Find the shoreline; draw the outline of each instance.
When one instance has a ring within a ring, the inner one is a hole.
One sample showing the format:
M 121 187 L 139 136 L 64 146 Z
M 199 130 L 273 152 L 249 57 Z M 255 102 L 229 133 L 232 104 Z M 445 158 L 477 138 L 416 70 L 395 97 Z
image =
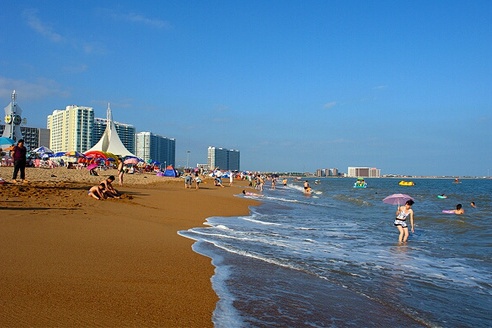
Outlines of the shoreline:
M 211 180 L 204 181 L 199 190 L 185 189 L 183 179 L 157 177 L 153 174 L 125 175 L 124 187 L 114 186 L 123 193 L 122 199 L 96 200 L 87 196 L 87 189 L 108 175 L 116 175 L 116 170 L 102 171 L 99 177 L 90 176 L 87 170 L 26 168 L 26 177 L 29 183 L 5 184 L 0 187 L 1 210 L 0 227 L 0 259 L 4 264 L 0 270 L 0 297 L 2 301 L 1 326 L 27 327 L 32 326 L 59 326 L 82 327 L 94 326 L 185 327 L 213 327 L 212 314 L 219 299 L 210 285 L 214 270 L 211 259 L 192 251 L 193 240 L 179 235 L 178 231 L 200 226 L 211 216 L 233 216 L 250 214 L 249 207 L 260 204 L 256 200 L 234 197 L 247 185 L 247 181 L 236 181 L 234 187 L 216 188 Z M 9 182 L 13 167 L 0 167 L 0 177 Z

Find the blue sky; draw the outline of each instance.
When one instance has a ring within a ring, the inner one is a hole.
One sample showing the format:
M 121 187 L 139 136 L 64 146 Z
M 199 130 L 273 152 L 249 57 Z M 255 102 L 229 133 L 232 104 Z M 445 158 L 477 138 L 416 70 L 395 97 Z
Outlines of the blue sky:
M 190 163 L 206 163 L 208 145 L 241 150 L 241 169 L 268 171 L 313 171 L 319 168 L 336 168 L 345 173 L 348 166 L 380 167 L 383 174 L 444 175 L 488 175 L 492 167 L 492 23 L 492 1 L 135 1 L 6 1 L 0 3 L 0 17 L 3 27 L 0 37 L 0 104 L 3 109 L 10 101 L 10 94 L 15 88 L 29 126 L 46 127 L 46 116 L 71 104 L 94 107 L 96 117 L 105 117 L 106 106 L 110 101 L 115 121 L 134 125 L 138 131 L 148 131 L 177 139 L 176 164 L 185 164 L 188 149 Z

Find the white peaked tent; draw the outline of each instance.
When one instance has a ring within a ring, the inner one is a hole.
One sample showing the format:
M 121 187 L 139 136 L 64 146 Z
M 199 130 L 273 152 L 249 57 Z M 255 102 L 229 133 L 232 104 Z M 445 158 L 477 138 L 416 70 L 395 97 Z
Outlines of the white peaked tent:
M 86 152 L 93 151 L 99 151 L 108 152 L 121 157 L 130 156 L 136 156 L 129 151 L 128 151 L 121 141 L 119 137 L 112 119 L 111 109 L 108 102 L 107 115 L 107 125 L 105 131 L 102 136 L 100 140 L 90 149 Z

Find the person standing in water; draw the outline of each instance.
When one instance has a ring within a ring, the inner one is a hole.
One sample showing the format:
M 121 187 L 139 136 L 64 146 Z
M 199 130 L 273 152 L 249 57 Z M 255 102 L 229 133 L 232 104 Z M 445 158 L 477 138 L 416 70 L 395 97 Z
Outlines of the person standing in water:
M 411 227 L 411 232 L 414 233 L 414 213 L 412 207 L 415 201 L 411 200 L 407 200 L 404 206 L 399 206 L 396 212 L 396 218 L 394 224 L 397 228 L 399 232 L 399 242 L 406 242 L 409 236 L 407 221 L 408 216 Z
M 307 179 L 304 183 L 304 194 L 308 194 L 307 195 L 311 194 L 312 190 L 308 181 Z

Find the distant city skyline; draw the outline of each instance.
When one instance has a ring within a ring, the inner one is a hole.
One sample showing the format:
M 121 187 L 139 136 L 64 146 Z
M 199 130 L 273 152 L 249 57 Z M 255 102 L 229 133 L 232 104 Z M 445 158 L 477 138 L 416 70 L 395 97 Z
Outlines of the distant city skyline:
M 7 106 L 13 89 L 30 127 L 46 127 L 46 117 L 56 109 L 72 104 L 94 108 L 95 116 L 104 117 L 107 102 L 111 103 L 115 121 L 134 125 L 137 131 L 148 131 L 176 139 L 176 163 L 206 163 L 208 145 L 241 150 L 241 169 L 254 171 L 313 172 L 322 167 L 375 166 L 385 173 L 414 175 L 487 176 L 492 168 L 492 154 L 486 151 L 492 141 L 492 60 L 492 25 L 490 17 L 492 2 L 481 0 L 469 2 L 453 0 L 444 2 L 424 1 L 314 1 L 182 2 L 178 3 L 122 0 L 70 2 L 20 0 L 0 3 L 0 16 L 10 29 L 0 37 L 0 103 Z

